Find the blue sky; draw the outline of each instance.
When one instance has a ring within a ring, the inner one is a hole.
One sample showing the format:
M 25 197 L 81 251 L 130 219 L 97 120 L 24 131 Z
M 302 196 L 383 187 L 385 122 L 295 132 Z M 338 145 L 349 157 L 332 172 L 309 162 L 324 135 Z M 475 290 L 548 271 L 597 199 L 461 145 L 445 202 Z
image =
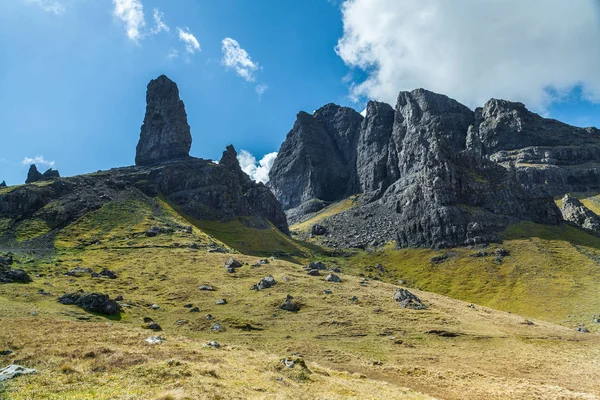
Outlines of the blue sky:
M 7 0 L 0 15 L 0 181 L 6 180 L 9 185 L 23 183 L 30 160 L 40 156 L 38 167 L 44 171 L 50 163 L 65 176 L 132 164 L 145 108 L 145 89 L 148 81 L 164 73 L 178 83 L 193 135 L 192 156 L 218 159 L 227 144 L 233 143 L 238 150 L 244 149 L 258 158 L 278 150 L 300 109 L 311 112 L 330 101 L 362 110 L 367 97 L 392 102 L 396 92 L 421 86 L 446 93 L 470 106 L 481 105 L 480 100 L 499 96 L 524 101 L 529 107 L 550 116 L 580 126 L 600 125 L 600 79 L 596 79 L 598 50 L 594 16 L 582 24 L 588 31 L 579 30 L 564 39 L 564 49 L 558 45 L 559 58 L 577 57 L 568 41 L 581 42 L 581 36 L 588 37 L 576 67 L 566 62 L 559 68 L 548 68 L 548 75 L 538 79 L 537 65 L 550 65 L 548 57 L 528 58 L 506 77 L 495 85 L 483 85 L 491 64 L 483 63 L 477 70 L 467 54 L 462 59 L 444 51 L 433 52 L 443 59 L 432 62 L 414 48 L 431 48 L 418 34 L 424 28 L 388 18 L 421 11 L 422 2 L 387 0 L 217 1 L 201 0 Z M 239 63 L 226 65 L 222 42 L 229 37 L 230 59 Z M 457 32 L 454 44 L 473 39 L 469 32 Z M 465 23 L 447 20 L 449 33 Z M 580 14 L 589 15 L 588 4 L 581 0 Z M 426 10 L 434 19 L 442 10 Z M 155 17 L 155 8 L 163 24 L 160 30 Z M 545 32 L 546 24 L 541 22 L 536 34 Z M 555 24 L 549 15 L 547 32 Z M 531 45 L 540 48 L 539 38 Z M 467 70 L 469 75 L 452 73 Z M 262 87 L 264 91 L 260 96 L 256 87 Z M 523 33 L 515 41 L 523 42 Z M 432 63 L 437 69 L 427 71 Z M 440 37 L 454 36 L 441 32 Z M 403 40 L 415 38 L 407 45 Z M 507 57 L 524 57 L 510 53 Z M 429 71 L 421 76 L 416 72 Z

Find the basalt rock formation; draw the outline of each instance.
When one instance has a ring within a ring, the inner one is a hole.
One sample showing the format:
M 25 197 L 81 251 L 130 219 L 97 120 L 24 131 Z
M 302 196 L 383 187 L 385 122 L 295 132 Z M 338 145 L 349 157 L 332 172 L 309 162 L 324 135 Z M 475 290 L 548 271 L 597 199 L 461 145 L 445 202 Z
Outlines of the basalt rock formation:
M 446 247 L 500 241 L 500 233 L 511 223 L 524 220 L 548 224 L 559 224 L 563 218 L 552 197 L 573 191 L 600 190 L 600 132 L 594 128 L 582 129 L 544 118 L 527 110 L 522 104 L 493 99 L 474 111 L 446 96 L 420 89 L 399 94 L 395 109 L 384 103 L 369 101 L 364 118 L 354 111 L 346 111 L 346 123 L 334 119 L 337 114 L 329 111 L 342 108 L 330 104 L 312 114 L 301 113 L 283 145 L 270 173 L 270 185 L 292 222 L 299 222 L 331 203 L 354 194 L 360 195 L 351 209 L 329 217 L 322 223 L 329 232 L 323 242 L 333 246 L 358 247 L 381 244 L 394 239 L 400 247 Z M 330 137 L 340 137 L 338 127 L 358 126 L 344 143 L 332 145 Z M 311 146 L 316 137 L 320 140 L 314 150 Z M 329 191 L 313 189 L 325 186 Z M 344 162 L 339 162 L 342 153 Z
M 7 185 L 5 181 L 1 181 L 3 182 L 0 182 L 0 188 L 7 187 Z
M 209 220 L 230 221 L 243 217 L 244 222 L 257 229 L 270 228 L 271 224 L 284 233 L 289 233 L 286 216 L 274 195 L 264 184 L 252 181 L 241 169 L 233 146 L 228 146 L 219 164 L 187 155 L 191 139 L 183 106 L 178 97 L 176 85 L 166 77 L 162 76 L 150 83 L 148 91 L 148 109 L 138 148 L 137 159 L 150 164 L 118 168 L 85 175 L 57 179 L 46 185 L 26 185 L 10 188 L 0 194 L 0 242 L 13 247 L 23 246 L 36 247 L 35 241 L 17 242 L 14 238 L 15 230 L 22 221 L 35 220 L 49 229 L 49 235 L 75 221 L 88 212 L 96 210 L 109 202 L 132 196 L 142 200 L 162 196 L 179 211 L 197 220 Z M 43 241 L 39 247 L 48 243 Z
M 177 84 L 164 75 L 160 75 L 157 79 L 153 80 L 148 84 L 146 96 L 146 112 L 138 144 L 136 150 L 136 165 L 150 165 L 181 158 L 188 158 L 192 142 L 192 138 L 183 101 L 180 99 Z
M 582 228 L 598 234 L 600 231 L 600 217 L 589 209 L 578 199 L 571 195 L 567 194 L 562 198 L 561 211 L 564 219 Z
M 26 185 L 27 184 L 40 181 L 45 181 L 55 179 L 60 177 L 59 171 L 55 170 L 51 168 L 42 174 L 38 170 L 35 164 L 32 164 L 29 169 L 26 181 Z

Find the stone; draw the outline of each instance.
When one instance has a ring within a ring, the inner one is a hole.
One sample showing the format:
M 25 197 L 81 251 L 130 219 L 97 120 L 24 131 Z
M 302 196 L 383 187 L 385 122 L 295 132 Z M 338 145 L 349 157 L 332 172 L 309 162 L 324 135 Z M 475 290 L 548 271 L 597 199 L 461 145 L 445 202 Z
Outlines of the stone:
M 8 186 L 7 185 L 5 181 L 1 181 L 3 182 L 0 182 L 0 188 L 4 188 Z
M 159 344 L 163 343 L 166 339 L 161 336 L 150 336 L 152 337 L 148 337 L 145 341 L 148 343 L 152 345 Z
M 327 230 L 325 227 L 319 224 L 316 224 L 312 226 L 311 230 L 311 234 L 314 236 L 319 236 L 326 235 L 328 231 Z
M 15 378 L 19 376 L 36 373 L 38 371 L 35 369 L 31 369 L 21 366 L 15 364 L 11 364 L 4 368 L 0 369 L 0 382 Z
M 570 194 L 566 194 L 562 199 L 561 212 L 564 219 L 565 220 L 574 224 L 577 226 L 589 231 L 596 233 L 600 233 L 600 217 L 590 210 L 578 199 Z
M 0 356 L 8 356 L 14 354 L 14 352 L 10 350 L 2 350 L 4 351 L 0 351 Z
M 191 308 L 189 312 L 192 313 L 199 313 L 200 311 L 201 310 L 197 307 L 192 307 L 194 308 Z
M 258 267 L 264 265 L 269 264 L 269 260 L 267 259 L 261 259 L 252 265 L 254 267 Z
M 329 282 L 340 283 L 342 282 L 342 280 L 338 275 L 334 274 L 330 274 L 324 279 Z
M 205 344 L 206 347 L 210 347 L 216 349 L 222 348 L 221 347 L 221 346 L 218 342 L 214 341 L 210 341 Z
M 216 305 L 223 305 L 227 304 L 227 300 L 225 299 L 219 299 L 216 301 Z
M 208 285 L 200 285 L 199 288 L 200 291 L 214 291 L 214 288 L 212 286 Z
M 0 255 L 0 266 L 9 266 L 13 264 L 14 262 L 13 254 L 11 253 L 7 253 L 3 255 Z
M 253 290 L 262 290 L 270 288 L 276 285 L 277 283 L 275 279 L 271 276 L 267 276 L 262 279 L 255 285 L 250 289 Z
M 162 330 L 161 326 L 157 323 L 153 322 L 151 322 L 143 325 L 143 328 L 155 331 L 162 331 Z
M 308 275 L 313 276 L 319 276 L 321 275 L 319 271 L 320 270 L 314 269 L 312 269 L 308 271 Z
M 308 267 L 308 269 L 325 270 L 327 270 L 326 269 L 325 265 L 320 262 L 311 262 Z
M 120 305 L 115 300 L 111 300 L 107 295 L 100 293 L 83 293 L 79 292 L 75 293 L 66 294 L 58 298 L 58 302 L 65 305 L 74 305 L 91 312 L 109 315 L 115 315 L 120 313 L 121 309 Z
M 494 254 L 498 257 L 505 257 L 510 256 L 510 251 L 506 249 L 502 248 L 495 250 Z
M 219 332 L 224 330 L 223 326 L 221 324 L 217 323 L 215 323 L 211 328 L 212 331 L 219 331 Z
M 0 265 L 0 284 L 7 283 L 28 283 L 33 282 L 31 278 L 24 270 L 20 269 L 14 269 L 4 266 Z
M 300 310 L 300 306 L 294 301 L 292 296 L 288 294 L 285 301 L 281 304 L 280 309 L 291 312 L 297 312 Z
M 156 304 L 152 304 L 150 307 L 151 309 L 156 310 L 160 309 L 160 306 Z
M 588 333 L 590 332 L 588 328 L 584 326 L 579 326 L 581 327 L 577 327 L 576 330 L 578 332 L 584 333 Z
M 101 272 L 98 275 L 101 277 L 106 277 L 110 279 L 117 279 L 118 277 L 118 276 L 115 272 L 105 268 L 103 268 Z
M 93 271 L 89 268 L 76 267 L 64 273 L 63 275 L 67 276 L 76 277 L 81 277 L 85 275 L 93 274 Z
M 53 179 L 60 178 L 60 176 L 59 171 L 58 171 L 51 168 L 47 170 L 42 174 L 41 180 L 49 180 Z
M 224 264 L 223 267 L 228 269 L 233 268 L 238 268 L 242 267 L 242 264 L 238 261 L 233 258 L 230 257 Z
M 183 101 L 180 99 L 178 85 L 163 74 L 156 79 L 151 80 L 147 87 L 146 100 L 146 112 L 140 135 L 140 139 L 136 149 L 136 165 L 150 165 L 167 161 L 188 157 L 192 142 L 192 138 Z
M 422 310 L 427 309 L 427 306 L 421 302 L 421 301 L 417 296 L 405 289 L 397 289 L 392 298 L 399 303 L 402 308 L 408 308 L 416 310 Z

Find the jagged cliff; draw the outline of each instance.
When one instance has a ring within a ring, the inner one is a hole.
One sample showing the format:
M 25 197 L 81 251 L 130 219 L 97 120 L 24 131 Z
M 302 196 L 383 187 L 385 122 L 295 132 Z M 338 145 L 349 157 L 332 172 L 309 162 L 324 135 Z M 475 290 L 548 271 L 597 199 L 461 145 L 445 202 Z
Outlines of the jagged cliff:
M 500 241 L 499 234 L 509 223 L 524 220 L 550 224 L 558 224 L 563 218 L 552 197 L 573 191 L 600 189 L 600 170 L 597 163 L 600 155 L 600 136 L 598 130 L 576 128 L 554 120 L 545 119 L 527 110 L 523 104 L 494 99 L 474 111 L 446 96 L 419 89 L 399 94 L 395 109 L 384 103 L 369 101 L 365 118 L 346 108 L 347 121 L 333 120 L 338 114 L 329 111 L 343 108 L 330 104 L 312 114 L 300 113 L 294 127 L 287 137 L 270 173 L 270 185 L 293 223 L 301 221 L 332 202 L 346 198 L 349 194 L 361 194 L 357 207 L 330 217 L 325 221 L 330 234 L 324 242 L 332 245 L 361 247 L 396 240 L 400 247 L 444 247 Z M 309 144 L 314 138 L 350 138 L 337 146 L 318 144 L 318 151 L 313 151 Z M 333 185 L 328 181 L 337 176 L 345 178 Z M 340 159 L 342 154 L 346 162 L 329 162 L 331 158 Z M 328 187 L 328 192 L 313 190 L 322 186 Z M 312 177 L 309 182 L 300 177 Z M 344 136 L 341 132 L 353 132 Z
M 24 221 L 30 220 L 48 227 L 49 234 L 68 225 L 87 213 L 97 209 L 106 203 L 132 194 L 140 198 L 162 196 L 187 215 L 198 220 L 216 220 L 227 221 L 242 217 L 251 217 L 252 228 L 269 228 L 271 224 L 283 232 L 288 233 L 287 219 L 280 204 L 272 193 L 264 184 L 254 182 L 241 170 L 233 146 L 227 147 L 219 164 L 206 160 L 188 156 L 191 138 L 183 104 L 179 98 L 176 84 L 163 75 L 148 84 L 146 115 L 137 148 L 136 161 L 137 166 L 118 168 L 86 175 L 53 179 L 42 184 L 7 187 L 0 192 L 0 243 L 11 246 L 37 246 L 36 242 L 19 243 L 15 238 L 15 230 Z M 33 182 L 47 179 L 32 166 L 30 173 Z M 48 241 L 41 237 L 39 245 L 47 245 Z

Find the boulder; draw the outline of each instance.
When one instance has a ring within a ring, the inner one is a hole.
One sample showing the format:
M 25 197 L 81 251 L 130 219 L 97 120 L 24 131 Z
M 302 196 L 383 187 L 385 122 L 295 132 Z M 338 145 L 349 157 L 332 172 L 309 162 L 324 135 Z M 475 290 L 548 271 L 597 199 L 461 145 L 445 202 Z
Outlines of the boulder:
M 28 283 L 33 281 L 28 274 L 24 270 L 20 269 L 14 269 L 3 266 L 0 265 L 0 283 Z
M 180 99 L 178 85 L 163 74 L 148 84 L 146 96 L 146 112 L 143 124 L 141 128 L 140 138 L 136 150 L 136 165 L 150 165 L 172 160 L 189 157 L 189 152 L 192 142 L 192 138 L 183 101 Z
M 342 280 L 338 275 L 334 274 L 330 274 L 324 279 L 329 282 L 340 283 L 342 282 Z
M 328 231 L 327 230 L 323 225 L 318 224 L 314 224 L 311 229 L 311 234 L 314 236 L 321 236 L 327 234 Z
M 297 312 L 300 310 L 300 306 L 295 302 L 293 297 L 292 296 L 288 294 L 285 301 L 280 305 L 280 309 L 291 312 Z
M 86 293 L 79 292 L 62 295 L 58 300 L 59 303 L 66 305 L 75 305 L 88 311 L 108 315 L 115 315 L 120 313 L 121 309 L 120 305 L 115 300 L 111 300 L 107 295 L 99 293 Z
M 37 370 L 28 368 L 14 364 L 12 364 L 0 370 L 0 382 L 2 382 L 20 376 L 28 374 L 32 374 L 37 372 Z
M 277 283 L 275 279 L 271 276 L 267 276 L 262 279 L 255 285 L 250 289 L 253 290 L 262 290 L 270 288 L 276 285 Z
M 242 267 L 242 264 L 238 261 L 230 257 L 224 264 L 223 267 L 228 269 L 233 268 L 238 268 Z
M 421 302 L 421 301 L 417 296 L 405 289 L 397 289 L 392 298 L 399 303 L 402 308 L 408 308 L 416 310 L 422 310 L 427 309 L 427 306 Z

